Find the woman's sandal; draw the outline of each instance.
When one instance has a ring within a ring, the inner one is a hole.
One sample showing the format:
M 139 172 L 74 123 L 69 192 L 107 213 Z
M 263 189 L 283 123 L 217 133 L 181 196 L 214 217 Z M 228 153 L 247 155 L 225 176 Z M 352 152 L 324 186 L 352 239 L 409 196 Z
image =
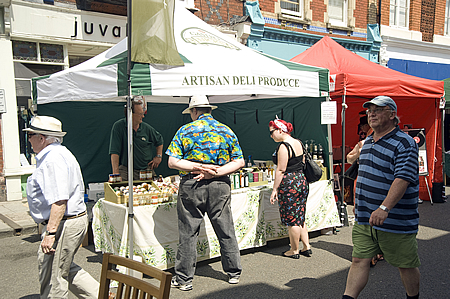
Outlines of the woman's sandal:
M 378 260 L 377 256 L 375 256 L 371 259 L 370 263 L 370 267 L 373 267 L 377 264 Z
M 288 255 L 287 256 L 285 251 L 284 253 L 283 251 L 282 256 L 291 258 L 295 259 L 299 259 L 299 254 Z

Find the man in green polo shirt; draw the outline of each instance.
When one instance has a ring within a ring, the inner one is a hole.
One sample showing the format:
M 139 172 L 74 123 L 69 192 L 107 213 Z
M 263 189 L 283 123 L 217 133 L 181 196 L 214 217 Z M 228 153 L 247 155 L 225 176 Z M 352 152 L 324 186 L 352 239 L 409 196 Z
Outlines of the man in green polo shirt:
M 142 121 L 145 115 L 142 100 L 132 101 L 133 145 L 134 150 L 133 159 L 133 180 L 139 180 L 139 174 L 140 170 L 152 169 L 153 170 L 158 167 L 162 160 L 163 142 L 163 138 L 161 134 L 148 124 Z M 114 123 L 111 131 L 109 153 L 111 157 L 111 161 L 113 174 L 120 174 L 123 181 L 128 181 L 128 163 L 127 150 L 128 146 L 127 135 L 127 119 L 123 118 Z M 154 157 L 154 150 L 156 147 L 156 154 Z M 126 116 L 126 108 L 125 113 Z

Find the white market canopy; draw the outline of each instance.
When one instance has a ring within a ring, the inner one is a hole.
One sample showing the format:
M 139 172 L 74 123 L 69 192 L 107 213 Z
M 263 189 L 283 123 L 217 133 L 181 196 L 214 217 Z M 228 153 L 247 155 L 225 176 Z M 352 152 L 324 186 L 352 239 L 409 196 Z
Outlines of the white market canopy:
M 287 97 L 322 97 L 328 95 L 328 70 L 286 61 L 262 54 L 241 44 L 220 32 L 197 17 L 176 1 L 174 19 L 174 34 L 178 51 L 185 64 L 184 66 L 161 69 L 149 64 L 133 63 L 131 77 L 132 95 L 144 95 L 147 101 L 156 102 L 187 103 L 189 96 L 197 94 L 211 95 L 210 101 L 214 103 L 262 98 Z M 38 104 L 69 101 L 123 101 L 127 93 L 126 71 L 127 59 L 127 40 L 124 39 L 112 48 L 85 62 L 66 70 L 48 76 L 32 79 Z

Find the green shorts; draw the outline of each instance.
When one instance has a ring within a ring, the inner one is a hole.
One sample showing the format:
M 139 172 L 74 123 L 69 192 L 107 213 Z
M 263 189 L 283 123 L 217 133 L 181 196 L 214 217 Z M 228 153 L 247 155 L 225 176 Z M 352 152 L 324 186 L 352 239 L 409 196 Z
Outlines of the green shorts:
M 384 259 L 393 266 L 401 268 L 415 268 L 420 266 L 420 262 L 418 254 L 418 247 L 416 237 L 417 233 L 409 234 L 399 234 L 381 231 L 375 229 L 369 225 L 360 225 L 355 222 L 352 232 L 353 249 L 352 256 L 356 258 L 368 259 L 373 257 L 377 254 L 383 254 Z

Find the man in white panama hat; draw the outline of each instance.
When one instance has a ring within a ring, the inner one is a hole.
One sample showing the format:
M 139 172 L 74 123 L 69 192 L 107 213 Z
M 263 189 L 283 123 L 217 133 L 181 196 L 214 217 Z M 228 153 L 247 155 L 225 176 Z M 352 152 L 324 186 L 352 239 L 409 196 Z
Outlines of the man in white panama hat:
M 195 271 L 197 255 L 196 248 L 198 233 L 206 211 L 219 241 L 223 270 L 228 274 L 228 284 L 238 284 L 242 270 L 239 248 L 236 238 L 230 205 L 231 201 L 230 181 L 227 175 L 244 166 L 243 154 L 236 136 L 229 127 L 215 120 L 211 114 L 211 110 L 218 107 L 209 104 L 207 96 L 201 95 L 191 97 L 189 107 L 183 111 L 183 115 L 189 113 L 193 121 L 181 127 L 175 135 L 166 152 L 169 157 L 169 167 L 180 171 L 181 180 L 179 190 L 177 205 L 179 244 L 175 264 L 175 276 L 172 281 L 172 286 L 176 287 L 183 291 L 193 290 L 192 282 Z
M 62 124 L 57 118 L 46 116 L 35 116 L 31 121 L 29 128 L 24 129 L 27 133 L 29 141 L 36 155 L 36 169 L 27 181 L 27 198 L 31 216 L 38 223 L 44 225 L 41 243 L 38 252 L 38 263 L 41 298 L 68 298 L 69 287 L 73 294 L 79 298 L 97 298 L 99 285 L 93 277 L 73 262 L 74 257 L 83 240 L 88 228 L 88 218 L 84 201 L 84 184 L 80 167 L 75 157 L 66 147 L 61 145 L 62 138 L 67 133 L 62 131 Z

